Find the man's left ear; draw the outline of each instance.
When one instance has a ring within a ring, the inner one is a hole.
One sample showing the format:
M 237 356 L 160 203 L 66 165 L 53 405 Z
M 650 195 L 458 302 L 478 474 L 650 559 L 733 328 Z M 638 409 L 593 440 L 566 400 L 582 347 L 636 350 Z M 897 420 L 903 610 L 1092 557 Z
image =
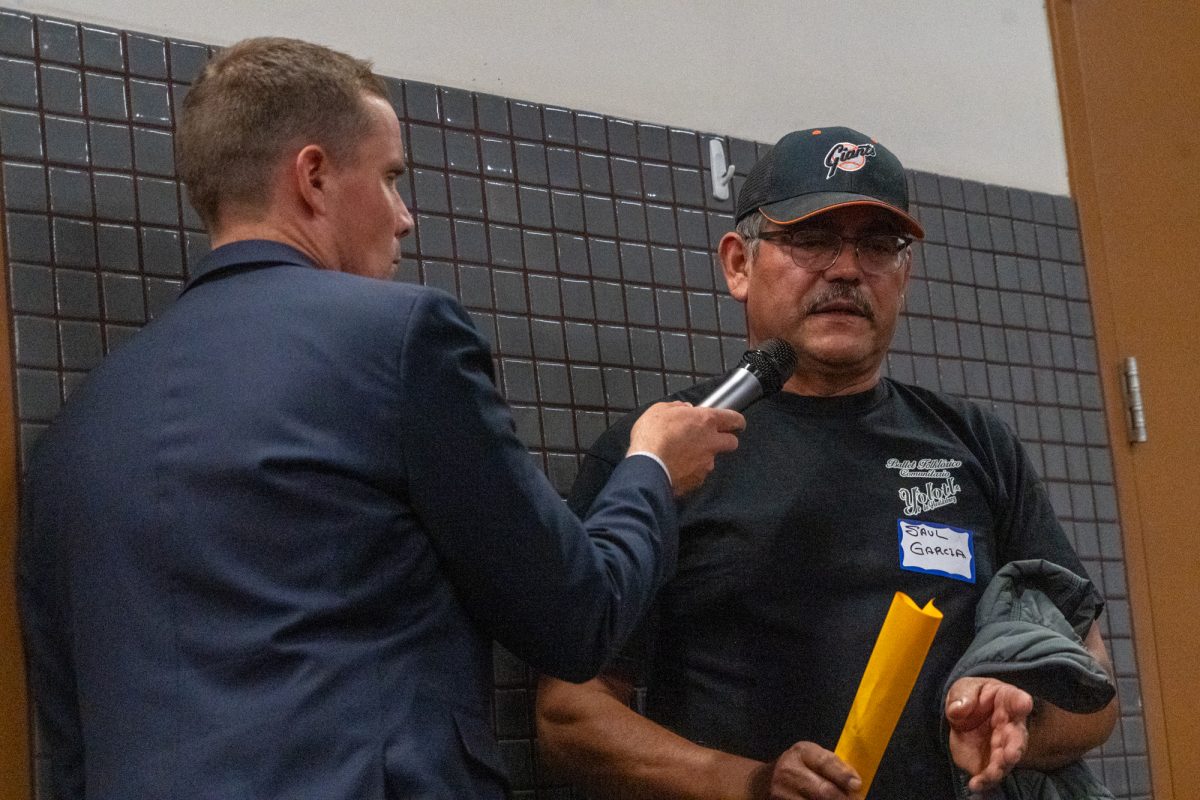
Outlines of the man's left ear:
M 326 185 L 331 164 L 328 153 L 318 145 L 310 144 L 298 151 L 293 161 L 291 178 L 297 192 L 313 214 L 325 214 L 327 209 Z
M 737 233 L 732 231 L 726 233 L 719 242 L 717 250 L 730 295 L 740 302 L 745 302 L 748 291 L 749 272 L 752 260 L 750 244 Z

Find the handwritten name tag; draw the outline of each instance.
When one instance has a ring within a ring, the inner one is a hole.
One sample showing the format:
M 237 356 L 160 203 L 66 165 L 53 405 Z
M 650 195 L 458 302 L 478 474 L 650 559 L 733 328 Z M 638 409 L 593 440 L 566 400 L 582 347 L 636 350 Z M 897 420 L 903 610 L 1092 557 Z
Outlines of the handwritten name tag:
M 975 583 L 975 569 L 972 532 L 946 525 L 915 520 L 898 519 L 898 530 L 901 569 L 939 575 L 971 583 Z

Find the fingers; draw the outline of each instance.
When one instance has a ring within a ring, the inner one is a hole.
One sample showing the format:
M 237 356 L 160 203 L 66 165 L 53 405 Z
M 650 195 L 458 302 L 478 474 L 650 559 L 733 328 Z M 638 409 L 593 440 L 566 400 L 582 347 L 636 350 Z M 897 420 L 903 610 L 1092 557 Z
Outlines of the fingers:
M 963 730 L 975 727 L 982 724 L 995 714 L 1000 714 L 996 721 L 1009 717 L 1025 719 L 1032 710 L 1032 698 L 1027 693 L 1015 686 L 993 678 L 966 677 L 955 681 L 947 694 L 945 714 L 952 727 Z
M 968 787 L 972 792 L 982 792 L 998 787 L 1006 775 L 1018 765 L 1025 752 L 1027 737 L 1023 723 L 1009 723 L 993 730 L 987 762 L 978 772 L 971 776 Z
M 1010 719 L 1025 721 L 1032 712 L 1033 706 L 1033 698 L 1029 693 L 1014 685 L 996 681 L 998 685 L 996 695 L 995 705 L 997 712 L 1002 711 Z
M 635 424 L 630 434 L 630 451 L 649 451 L 658 456 L 667 467 L 676 496 L 683 495 L 697 487 L 714 468 L 716 455 L 734 450 L 739 445 L 736 434 L 745 427 L 745 419 L 738 412 L 726 409 L 695 408 L 684 402 L 675 401 L 656 404 L 647 409 Z
M 947 696 L 946 716 L 951 726 L 951 747 L 956 763 L 972 775 L 967 787 L 973 792 L 982 792 L 997 787 L 1024 756 L 1028 741 L 1026 722 L 1033 705 L 1032 696 L 1017 687 L 992 678 L 965 678 L 955 682 Z
M 991 718 L 992 733 L 990 759 L 980 778 L 980 791 L 994 787 L 1018 764 L 1024 756 L 1028 743 L 1028 730 L 1026 722 L 1033 705 L 1032 697 L 1026 692 L 1014 686 L 997 681 L 994 688 L 993 711 Z
M 738 447 L 738 440 L 736 434 L 742 431 L 745 426 L 745 420 L 742 414 L 728 409 L 693 409 L 694 413 L 699 414 L 702 427 L 714 431 L 716 435 L 711 438 L 716 453 L 733 451 Z
M 773 771 L 770 798 L 785 800 L 802 797 L 808 800 L 846 800 L 862 788 L 862 782 L 857 772 L 833 753 L 811 742 L 800 742 L 790 748 L 776 760 Z
M 708 408 L 698 408 L 682 401 L 664 401 L 652 405 L 641 415 L 633 430 L 644 429 L 656 429 L 682 427 L 694 427 L 732 433 L 740 432 L 745 426 L 745 417 L 740 413 L 730 409 Z
M 746 424 L 745 417 L 739 412 L 729 409 L 717 409 L 701 409 L 699 410 L 711 412 L 718 430 L 723 432 L 736 433 L 744 430 Z
M 1024 755 L 1027 739 L 1023 724 L 1010 723 L 1003 729 L 998 729 L 993 732 L 992 745 L 988 760 L 983 769 L 971 776 L 968 787 L 972 792 L 980 793 L 998 787 L 1006 776 L 1017 766 Z

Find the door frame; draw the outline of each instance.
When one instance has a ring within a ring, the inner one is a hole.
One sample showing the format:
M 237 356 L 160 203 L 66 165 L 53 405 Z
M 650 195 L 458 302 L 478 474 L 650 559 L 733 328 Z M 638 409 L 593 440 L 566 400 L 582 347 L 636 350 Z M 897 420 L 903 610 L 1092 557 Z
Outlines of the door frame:
M 4 800 L 27 800 L 32 794 L 32 777 L 25 665 L 17 618 L 14 567 L 18 512 L 19 460 L 17 444 L 18 425 L 15 401 L 15 369 L 11 313 L 4 313 L 0 328 L 0 407 L 0 547 L 0 797 Z M 12 309 L 9 293 L 6 242 L 0 229 L 0 297 L 5 309 Z

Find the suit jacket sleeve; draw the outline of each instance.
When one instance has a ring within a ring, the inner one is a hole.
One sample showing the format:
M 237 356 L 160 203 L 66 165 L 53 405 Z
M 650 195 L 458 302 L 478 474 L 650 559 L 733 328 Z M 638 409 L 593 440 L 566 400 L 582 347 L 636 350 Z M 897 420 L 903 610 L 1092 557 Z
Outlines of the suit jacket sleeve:
M 493 384 L 490 352 L 457 302 L 440 293 L 427 292 L 418 299 L 404 337 L 399 367 L 405 412 L 403 425 L 404 459 L 411 502 L 462 601 L 475 620 L 494 638 L 541 671 L 571 680 L 585 680 L 596 674 L 634 627 L 659 585 L 673 569 L 677 542 L 677 522 L 669 482 L 658 464 L 646 457 L 624 458 L 614 470 L 583 523 L 570 511 L 534 463 L 516 434 L 510 411 Z
M 16 567 L 17 599 L 21 614 L 23 641 L 29 666 L 30 695 L 34 702 L 47 761 L 45 767 L 55 794 L 63 800 L 84 797 L 83 745 L 74 667 L 68 647 L 72 627 L 69 600 L 65 592 L 57 591 L 49 577 L 61 570 L 65 559 L 55 559 L 55 548 L 46 545 L 44 539 L 50 536 L 47 508 L 35 510 L 35 494 L 27 484 L 21 509 L 21 535 L 18 540 Z

